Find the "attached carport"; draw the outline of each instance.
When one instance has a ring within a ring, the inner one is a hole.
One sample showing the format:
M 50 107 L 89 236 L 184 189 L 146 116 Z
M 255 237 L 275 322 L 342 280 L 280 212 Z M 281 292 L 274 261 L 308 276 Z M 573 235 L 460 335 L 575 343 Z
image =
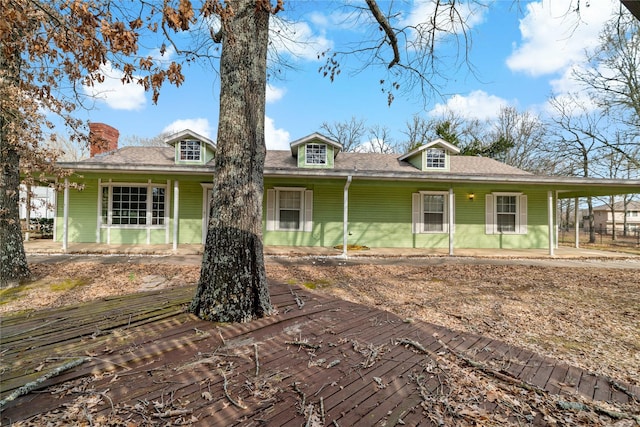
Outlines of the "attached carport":
M 575 229 L 575 247 L 579 249 L 579 229 L 578 225 L 580 219 L 578 206 L 581 198 L 611 196 L 633 194 L 640 194 L 640 180 L 620 179 L 571 178 L 558 178 L 558 187 L 555 191 L 555 201 L 562 199 L 574 199 L 576 208 L 574 213 Z M 549 224 L 554 224 L 554 233 L 550 233 L 550 237 L 555 236 L 555 244 L 550 238 L 549 251 L 549 255 L 553 257 L 555 248 L 557 248 L 558 224 L 557 216 L 554 221 L 552 216 L 554 211 L 557 212 L 557 206 L 551 202 L 553 198 L 550 194 L 550 211 Z

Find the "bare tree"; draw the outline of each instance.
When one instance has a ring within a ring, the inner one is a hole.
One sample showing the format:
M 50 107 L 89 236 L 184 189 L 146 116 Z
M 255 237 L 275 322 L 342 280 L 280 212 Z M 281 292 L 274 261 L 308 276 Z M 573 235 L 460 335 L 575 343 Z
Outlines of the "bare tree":
M 393 140 L 390 135 L 390 131 L 387 127 L 376 124 L 368 129 L 369 140 L 366 143 L 359 145 L 355 151 L 362 152 L 389 154 L 396 152 L 396 148 Z
M 626 9 L 621 8 L 619 13 L 607 22 L 600 35 L 600 44 L 594 51 L 587 54 L 588 67 L 574 71 L 573 75 L 575 79 L 583 85 L 593 101 L 606 117 L 620 129 L 625 129 L 626 137 L 615 141 L 600 141 L 605 145 L 610 145 L 612 150 L 617 150 L 630 161 L 637 161 L 625 153 L 637 146 L 640 135 L 640 24 Z
M 367 130 L 366 124 L 366 120 L 352 116 L 349 121 L 338 121 L 331 123 L 325 121 L 321 124 L 320 128 L 330 137 L 342 145 L 344 152 L 349 152 L 356 151 L 358 146 L 362 143 Z
M 594 159 L 604 146 L 612 146 L 606 133 L 607 129 L 603 121 L 602 116 L 592 111 L 576 96 L 554 97 L 549 101 L 554 111 L 550 127 L 553 133 L 553 138 L 547 148 L 550 154 L 556 157 L 559 162 L 569 165 L 568 169 L 578 176 L 587 177 L 592 176 L 594 171 Z M 587 200 L 590 230 L 589 242 L 594 244 L 596 240 L 592 198 L 588 196 Z
M 435 135 L 435 122 L 427 119 L 415 113 L 410 120 L 405 123 L 405 128 L 401 131 L 406 137 L 405 142 L 399 147 L 402 152 L 407 153 L 434 139 Z

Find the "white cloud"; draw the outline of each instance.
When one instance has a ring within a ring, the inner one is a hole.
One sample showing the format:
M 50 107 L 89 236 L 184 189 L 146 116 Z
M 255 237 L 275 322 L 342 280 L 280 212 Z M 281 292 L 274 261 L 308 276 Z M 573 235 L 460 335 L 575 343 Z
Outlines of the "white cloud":
M 283 129 L 279 129 L 275 127 L 274 120 L 267 116 L 265 118 L 265 142 L 267 149 L 272 150 L 286 150 L 290 149 L 290 136 L 289 132 Z
M 269 84 L 267 84 L 266 91 L 266 102 L 268 103 L 272 103 L 282 99 L 282 98 L 286 92 L 286 89 L 282 88 L 275 87 Z
M 510 105 L 508 101 L 502 98 L 488 94 L 481 90 L 477 90 L 470 93 L 466 96 L 460 95 L 454 95 L 444 104 L 436 104 L 434 108 L 428 114 L 433 117 L 445 116 L 449 111 L 465 118 L 472 119 L 481 119 L 481 120 L 494 118 L 498 116 L 501 108 Z
M 284 22 L 278 19 L 271 19 L 270 23 L 271 27 L 270 40 L 280 56 L 286 54 L 309 61 L 317 61 L 319 53 L 327 50 L 333 47 L 333 43 L 322 34 L 315 34 L 307 22 Z
M 167 126 L 161 132 L 171 134 L 179 132 L 188 129 L 210 139 L 211 139 L 211 127 L 207 118 L 197 118 L 193 119 L 182 119 L 176 120 Z
M 104 82 L 100 83 L 96 82 L 93 86 L 83 86 L 84 92 L 88 95 L 104 102 L 111 108 L 118 110 L 139 110 L 146 106 L 146 100 L 144 88 L 140 85 L 136 83 L 123 84 L 121 80 L 123 76 L 123 72 L 112 67 L 109 62 L 101 67 L 101 72 L 105 77 Z
M 193 119 L 182 119 L 176 120 L 163 129 L 162 133 L 172 134 L 178 132 L 188 129 L 208 138 L 213 139 L 211 135 L 212 130 L 208 119 L 204 118 L 197 118 Z M 273 150 L 289 150 L 290 135 L 288 131 L 276 127 L 273 119 L 265 115 L 265 142 L 268 149 Z
M 582 2 L 579 15 L 572 10 L 575 6 L 575 0 L 543 0 L 527 4 L 525 16 L 520 21 L 520 28 L 522 39 L 522 44 L 514 47 L 514 51 L 506 62 L 510 70 L 523 72 L 533 76 L 538 76 L 558 72 L 576 63 L 584 62 L 584 50 L 597 46 L 599 33 L 607 19 L 611 18 L 614 7 L 620 7 L 618 1 L 605 0 Z

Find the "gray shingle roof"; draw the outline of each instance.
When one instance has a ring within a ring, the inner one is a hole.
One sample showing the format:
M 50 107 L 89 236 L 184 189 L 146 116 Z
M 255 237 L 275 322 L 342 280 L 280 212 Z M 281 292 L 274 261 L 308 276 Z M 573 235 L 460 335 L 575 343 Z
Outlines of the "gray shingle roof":
M 425 172 L 418 169 L 407 162 L 398 160 L 399 154 L 356 153 L 340 153 L 335 160 L 334 169 L 314 169 L 314 173 L 330 176 L 335 173 L 366 172 L 374 175 L 378 173 L 393 174 L 393 173 L 427 175 L 435 172 Z M 174 160 L 174 149 L 170 147 L 124 147 L 117 150 L 88 159 L 79 162 L 78 166 L 84 164 L 112 166 L 119 166 L 124 171 L 134 166 L 163 166 L 169 169 L 176 166 Z M 454 156 L 450 157 L 450 171 L 437 171 L 436 174 L 467 175 L 531 175 L 530 173 L 489 158 L 469 156 Z M 272 150 L 267 152 L 265 163 L 265 174 L 274 171 L 298 173 L 310 169 L 298 168 L 297 161 L 288 150 Z M 214 161 L 210 161 L 207 166 L 212 167 Z

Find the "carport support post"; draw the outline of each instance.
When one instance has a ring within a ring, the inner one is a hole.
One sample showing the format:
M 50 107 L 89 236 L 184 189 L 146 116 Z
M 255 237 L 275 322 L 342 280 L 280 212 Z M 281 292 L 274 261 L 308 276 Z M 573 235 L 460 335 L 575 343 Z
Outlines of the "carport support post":
M 553 192 L 548 190 L 548 222 L 549 256 L 554 256 L 554 205 Z
M 68 248 L 68 227 L 69 205 L 69 183 L 68 178 L 65 178 L 64 185 L 63 208 L 63 229 L 62 248 L 63 252 L 67 252 Z
M 575 248 L 578 249 L 579 247 L 579 224 L 580 226 L 579 219 L 580 215 L 579 214 L 579 198 L 577 197 L 576 196 L 574 204 L 575 206 L 574 211 L 574 215 L 575 241 Z
M 343 251 L 341 257 L 345 259 L 347 258 L 348 236 L 348 206 L 349 192 L 348 192 L 352 179 L 352 175 L 348 175 L 346 183 L 344 188 L 343 213 Z

